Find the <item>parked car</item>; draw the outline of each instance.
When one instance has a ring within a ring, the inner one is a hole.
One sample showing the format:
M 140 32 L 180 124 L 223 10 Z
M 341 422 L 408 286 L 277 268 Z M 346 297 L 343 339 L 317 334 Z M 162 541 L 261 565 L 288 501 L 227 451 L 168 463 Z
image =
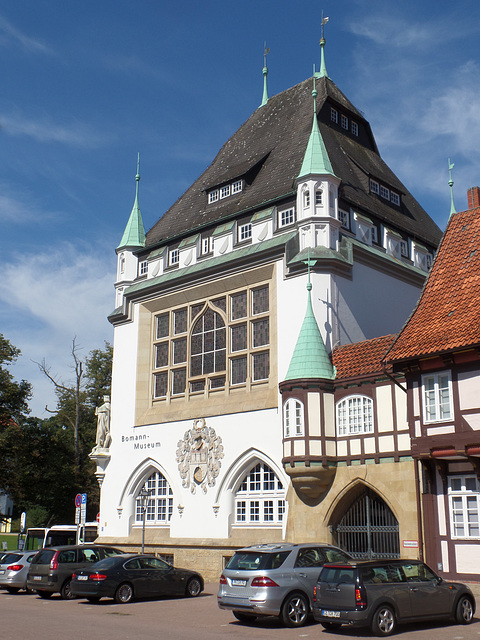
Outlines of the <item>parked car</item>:
M 442 620 L 453 619 L 459 624 L 468 624 L 472 622 L 476 604 L 471 590 L 464 584 L 448 582 L 439 577 L 424 563 L 412 560 L 372 560 L 343 563 L 325 564 L 320 574 L 313 596 L 313 616 L 328 630 L 336 630 L 342 625 L 349 625 L 353 627 L 369 626 L 376 636 L 388 636 L 394 632 L 398 623 L 432 620 Z
M 27 587 L 35 591 L 41 598 L 48 598 L 54 593 L 60 593 L 63 599 L 70 599 L 74 597 L 71 592 L 70 587 L 73 573 L 83 567 L 90 566 L 103 558 L 123 554 L 121 550 L 110 546 L 104 545 L 90 544 L 92 545 L 67 545 L 44 548 L 37 552 L 32 559 L 28 574 Z
M 302 544 L 279 543 L 273 544 L 256 545 L 238 550 L 228 563 L 221 576 L 217 599 L 219 608 L 231 610 L 238 620 L 244 622 L 252 622 L 259 616 L 269 615 L 278 616 L 287 627 L 300 627 L 306 623 L 311 610 L 313 590 L 322 566 L 327 562 L 343 562 L 352 558 L 347 553 L 333 546 L 318 543 Z
M 71 593 L 78 597 L 83 597 L 92 602 L 97 602 L 103 597 L 114 598 L 117 603 L 126 604 L 137 598 L 172 595 L 179 596 L 196 597 L 203 591 L 204 581 L 201 575 L 194 571 L 174 567 L 163 560 L 152 555 L 142 554 L 123 554 L 104 559 L 87 568 L 76 571 L 71 584 Z
M 31 551 L 16 550 L 5 553 L 0 556 L 0 588 L 5 589 L 10 593 L 16 593 L 22 589 L 27 590 L 27 577 L 30 563 L 36 552 Z

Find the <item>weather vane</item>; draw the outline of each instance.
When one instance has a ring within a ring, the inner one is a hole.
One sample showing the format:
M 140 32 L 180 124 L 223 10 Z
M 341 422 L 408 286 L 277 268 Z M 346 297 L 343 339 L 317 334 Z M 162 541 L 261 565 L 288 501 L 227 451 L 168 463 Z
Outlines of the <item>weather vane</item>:
M 324 42 L 324 28 L 325 24 L 327 24 L 329 20 L 329 17 L 324 17 L 323 13 L 323 9 L 322 11 L 321 30 L 321 38 L 320 42 L 321 44 L 323 40 Z
M 266 41 L 264 44 L 264 67 L 268 66 L 267 65 L 267 61 L 266 61 L 268 53 L 270 52 L 270 48 L 267 48 Z

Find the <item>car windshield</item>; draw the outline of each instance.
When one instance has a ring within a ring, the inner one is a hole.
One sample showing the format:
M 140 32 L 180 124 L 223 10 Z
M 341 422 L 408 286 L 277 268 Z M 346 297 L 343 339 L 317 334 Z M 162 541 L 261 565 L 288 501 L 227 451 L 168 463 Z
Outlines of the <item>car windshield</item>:
M 49 549 L 43 549 L 36 554 L 32 560 L 32 564 L 49 564 L 55 554 L 55 550 Z
M 244 552 L 238 552 L 232 557 L 225 569 L 250 571 L 261 570 L 267 570 L 276 569 L 282 566 L 286 558 L 290 555 L 291 551 L 283 551 L 275 553 L 255 552 L 246 551 Z
M 335 567 L 323 567 L 320 573 L 319 580 L 321 582 L 332 583 L 334 584 L 347 583 L 351 584 L 355 582 L 354 569 L 350 567 L 342 566 L 337 566 Z
M 0 559 L 0 563 L 3 564 L 10 564 L 18 562 L 22 557 L 23 556 L 19 554 L 9 553 L 11 554 L 6 554 Z

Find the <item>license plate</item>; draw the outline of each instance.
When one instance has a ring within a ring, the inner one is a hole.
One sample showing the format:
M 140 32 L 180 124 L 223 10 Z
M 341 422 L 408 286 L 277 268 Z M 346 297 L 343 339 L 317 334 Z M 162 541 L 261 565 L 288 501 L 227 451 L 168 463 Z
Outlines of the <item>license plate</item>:
M 42 580 L 42 576 L 33 576 L 33 580 L 36 581 L 40 581 Z
M 322 610 L 322 616 L 327 617 L 335 618 L 339 618 L 340 616 L 340 611 Z
M 77 578 L 79 581 L 84 581 L 88 580 L 88 576 L 81 575 L 77 576 Z
M 245 587 L 247 581 L 245 580 L 232 579 L 232 586 L 238 586 Z

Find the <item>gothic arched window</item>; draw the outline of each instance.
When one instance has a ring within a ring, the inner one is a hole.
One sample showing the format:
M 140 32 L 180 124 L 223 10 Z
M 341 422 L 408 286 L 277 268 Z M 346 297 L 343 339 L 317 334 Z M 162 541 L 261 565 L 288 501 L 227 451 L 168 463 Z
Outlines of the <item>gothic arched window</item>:
M 221 315 L 208 307 L 206 310 L 194 324 L 191 337 L 191 347 L 190 372 L 192 377 L 200 376 L 218 372 L 222 372 L 226 370 L 226 332 L 225 323 Z
M 173 511 L 173 493 L 169 484 L 163 475 L 159 472 L 154 472 L 149 477 L 141 489 L 145 489 L 150 493 L 145 502 L 145 522 L 149 524 L 168 524 L 171 519 Z M 137 493 L 136 502 L 136 523 L 143 523 L 143 515 L 142 500 Z
M 271 468 L 266 463 L 257 463 L 244 477 L 235 495 L 235 525 L 250 525 L 272 526 L 281 524 L 284 518 L 286 503 L 286 492 L 280 480 Z

